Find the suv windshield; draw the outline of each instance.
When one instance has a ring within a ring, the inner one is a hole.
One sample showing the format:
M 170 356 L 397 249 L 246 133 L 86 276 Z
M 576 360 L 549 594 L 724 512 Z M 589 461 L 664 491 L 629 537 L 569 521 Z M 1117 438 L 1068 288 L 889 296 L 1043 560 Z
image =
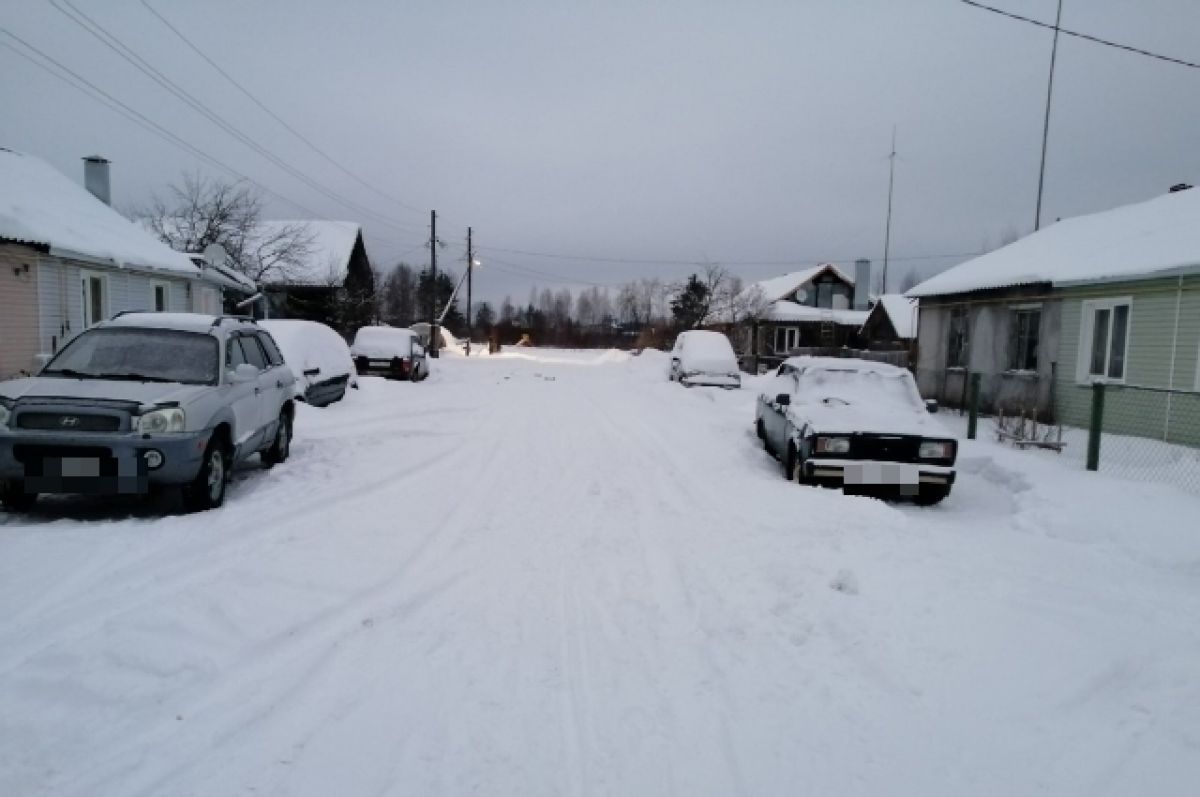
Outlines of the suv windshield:
M 218 342 L 213 336 L 201 333 L 161 329 L 126 327 L 110 327 L 90 330 L 75 338 L 50 362 L 40 375 L 173 382 L 192 384 L 216 384 L 218 377 Z

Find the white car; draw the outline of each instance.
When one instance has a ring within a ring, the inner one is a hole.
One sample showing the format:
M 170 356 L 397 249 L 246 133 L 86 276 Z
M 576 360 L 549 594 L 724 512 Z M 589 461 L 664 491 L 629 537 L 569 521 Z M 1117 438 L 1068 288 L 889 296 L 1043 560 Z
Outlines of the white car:
M 415 382 L 429 376 L 425 349 L 417 332 L 410 329 L 386 326 L 370 326 L 359 328 L 350 349 L 359 375 L 375 373 L 394 379 L 409 379 Z
M 956 476 L 957 440 L 929 413 L 936 412 L 936 402 L 923 402 L 910 371 L 884 363 L 848 358 L 794 357 L 783 362 L 757 403 L 756 431 L 764 446 L 782 462 L 785 478 L 799 482 L 838 487 L 851 494 L 898 494 L 922 504 L 935 504 L 949 495 Z
M 719 332 L 703 330 L 688 330 L 679 334 L 672 351 L 669 378 L 686 386 L 703 385 L 721 386 L 728 389 L 741 388 L 741 376 L 737 358 L 727 337 Z
M 258 325 L 269 332 L 279 346 L 285 361 L 296 377 L 297 397 L 312 406 L 323 407 L 343 399 L 348 386 L 357 387 L 356 366 L 345 340 L 332 328 L 318 322 L 295 319 L 259 320 Z

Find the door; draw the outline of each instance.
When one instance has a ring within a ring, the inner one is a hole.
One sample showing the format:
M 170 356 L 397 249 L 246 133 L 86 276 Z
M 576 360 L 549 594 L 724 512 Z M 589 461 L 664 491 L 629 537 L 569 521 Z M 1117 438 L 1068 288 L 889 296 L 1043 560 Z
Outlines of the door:
M 102 275 L 94 272 L 80 271 L 81 280 L 83 329 L 85 329 L 107 318 L 108 301 L 107 278 Z
M 226 388 L 229 392 L 229 400 L 237 427 L 234 431 L 234 442 L 238 449 L 239 457 L 256 450 L 261 440 L 260 430 L 261 422 L 261 414 L 259 396 L 261 390 L 256 379 L 240 382 L 233 381 L 230 374 L 239 365 L 247 363 L 255 365 L 247 356 L 241 342 L 241 335 L 232 335 L 227 339 L 226 348 Z
M 264 417 L 264 427 L 270 426 L 272 422 L 277 420 L 281 409 L 293 392 L 295 377 L 289 368 L 285 366 L 284 358 L 273 340 L 268 333 L 260 331 L 245 336 L 258 342 L 266 361 L 265 367 L 260 379 L 261 395 Z M 274 431 L 273 427 L 265 430 L 273 435 Z
M 794 374 L 789 373 L 773 378 L 769 384 L 769 389 L 766 393 L 768 402 L 768 406 L 764 416 L 764 428 L 773 450 L 781 455 L 786 451 L 787 423 L 786 413 L 788 408 L 775 402 L 778 394 L 786 394 L 790 396 L 794 395 L 796 384 Z

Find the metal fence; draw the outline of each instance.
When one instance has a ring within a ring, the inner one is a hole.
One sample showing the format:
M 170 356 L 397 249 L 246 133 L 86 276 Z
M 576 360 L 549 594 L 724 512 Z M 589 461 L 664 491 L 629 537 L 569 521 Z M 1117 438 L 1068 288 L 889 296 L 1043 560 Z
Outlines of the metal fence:
M 1134 478 L 1172 483 L 1191 491 L 1200 492 L 1200 393 L 1130 385 L 1096 384 L 1091 387 L 1091 418 L 1087 443 L 1087 468 Z

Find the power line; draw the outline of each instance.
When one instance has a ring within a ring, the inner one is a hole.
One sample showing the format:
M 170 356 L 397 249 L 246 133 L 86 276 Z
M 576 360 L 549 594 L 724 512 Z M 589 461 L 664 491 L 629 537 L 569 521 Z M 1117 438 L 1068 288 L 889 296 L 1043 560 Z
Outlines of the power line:
M 477 249 L 486 252 L 501 252 L 538 257 L 577 261 L 639 265 L 661 265 L 702 266 L 710 263 L 726 266 L 767 266 L 800 267 L 831 262 L 851 262 L 858 257 L 838 257 L 818 259 L 804 258 L 783 260 L 739 261 L 706 258 L 689 260 L 676 259 L 622 258 L 599 256 L 542 252 L 491 246 L 481 246 Z M 889 258 L 889 262 L 900 262 L 945 259 L 976 256 L 979 252 L 959 252 L 955 253 L 931 254 Z
M 960 0 L 965 4 L 1013 19 L 1051 30 L 1056 30 L 1061 33 L 1088 41 L 1167 62 L 1195 69 L 1200 69 L 1200 64 L 1156 53 L 1146 50 L 1060 27 L 978 2 L 974 0 Z
M 227 121 L 201 101 L 181 87 L 126 45 L 121 40 L 67 0 L 61 1 L 70 11 L 59 5 L 59 0 L 50 0 L 51 6 L 82 28 L 107 47 L 170 93 L 233 137 L 292 176 L 325 196 L 358 213 L 376 218 L 378 222 L 408 232 L 412 230 L 398 224 L 389 218 L 346 198 L 317 182 L 297 168 L 284 161 Z
M 320 214 L 293 200 L 268 188 L 254 179 L 243 174 L 178 136 L 114 97 L 53 58 L 10 31 L 0 27 L 0 32 L 10 37 L 67 75 L 56 72 L 45 64 L 5 42 L 4 46 L 48 73 L 115 111 L 149 132 L 200 159 L 247 183 L 315 218 L 319 218 Z
M 141 0 L 142 5 L 191 49 L 257 106 L 321 157 L 357 182 L 380 196 L 389 200 L 406 209 L 424 214 L 424 210 L 419 209 L 374 186 L 344 166 L 293 127 L 267 106 L 205 53 L 146 0 Z

